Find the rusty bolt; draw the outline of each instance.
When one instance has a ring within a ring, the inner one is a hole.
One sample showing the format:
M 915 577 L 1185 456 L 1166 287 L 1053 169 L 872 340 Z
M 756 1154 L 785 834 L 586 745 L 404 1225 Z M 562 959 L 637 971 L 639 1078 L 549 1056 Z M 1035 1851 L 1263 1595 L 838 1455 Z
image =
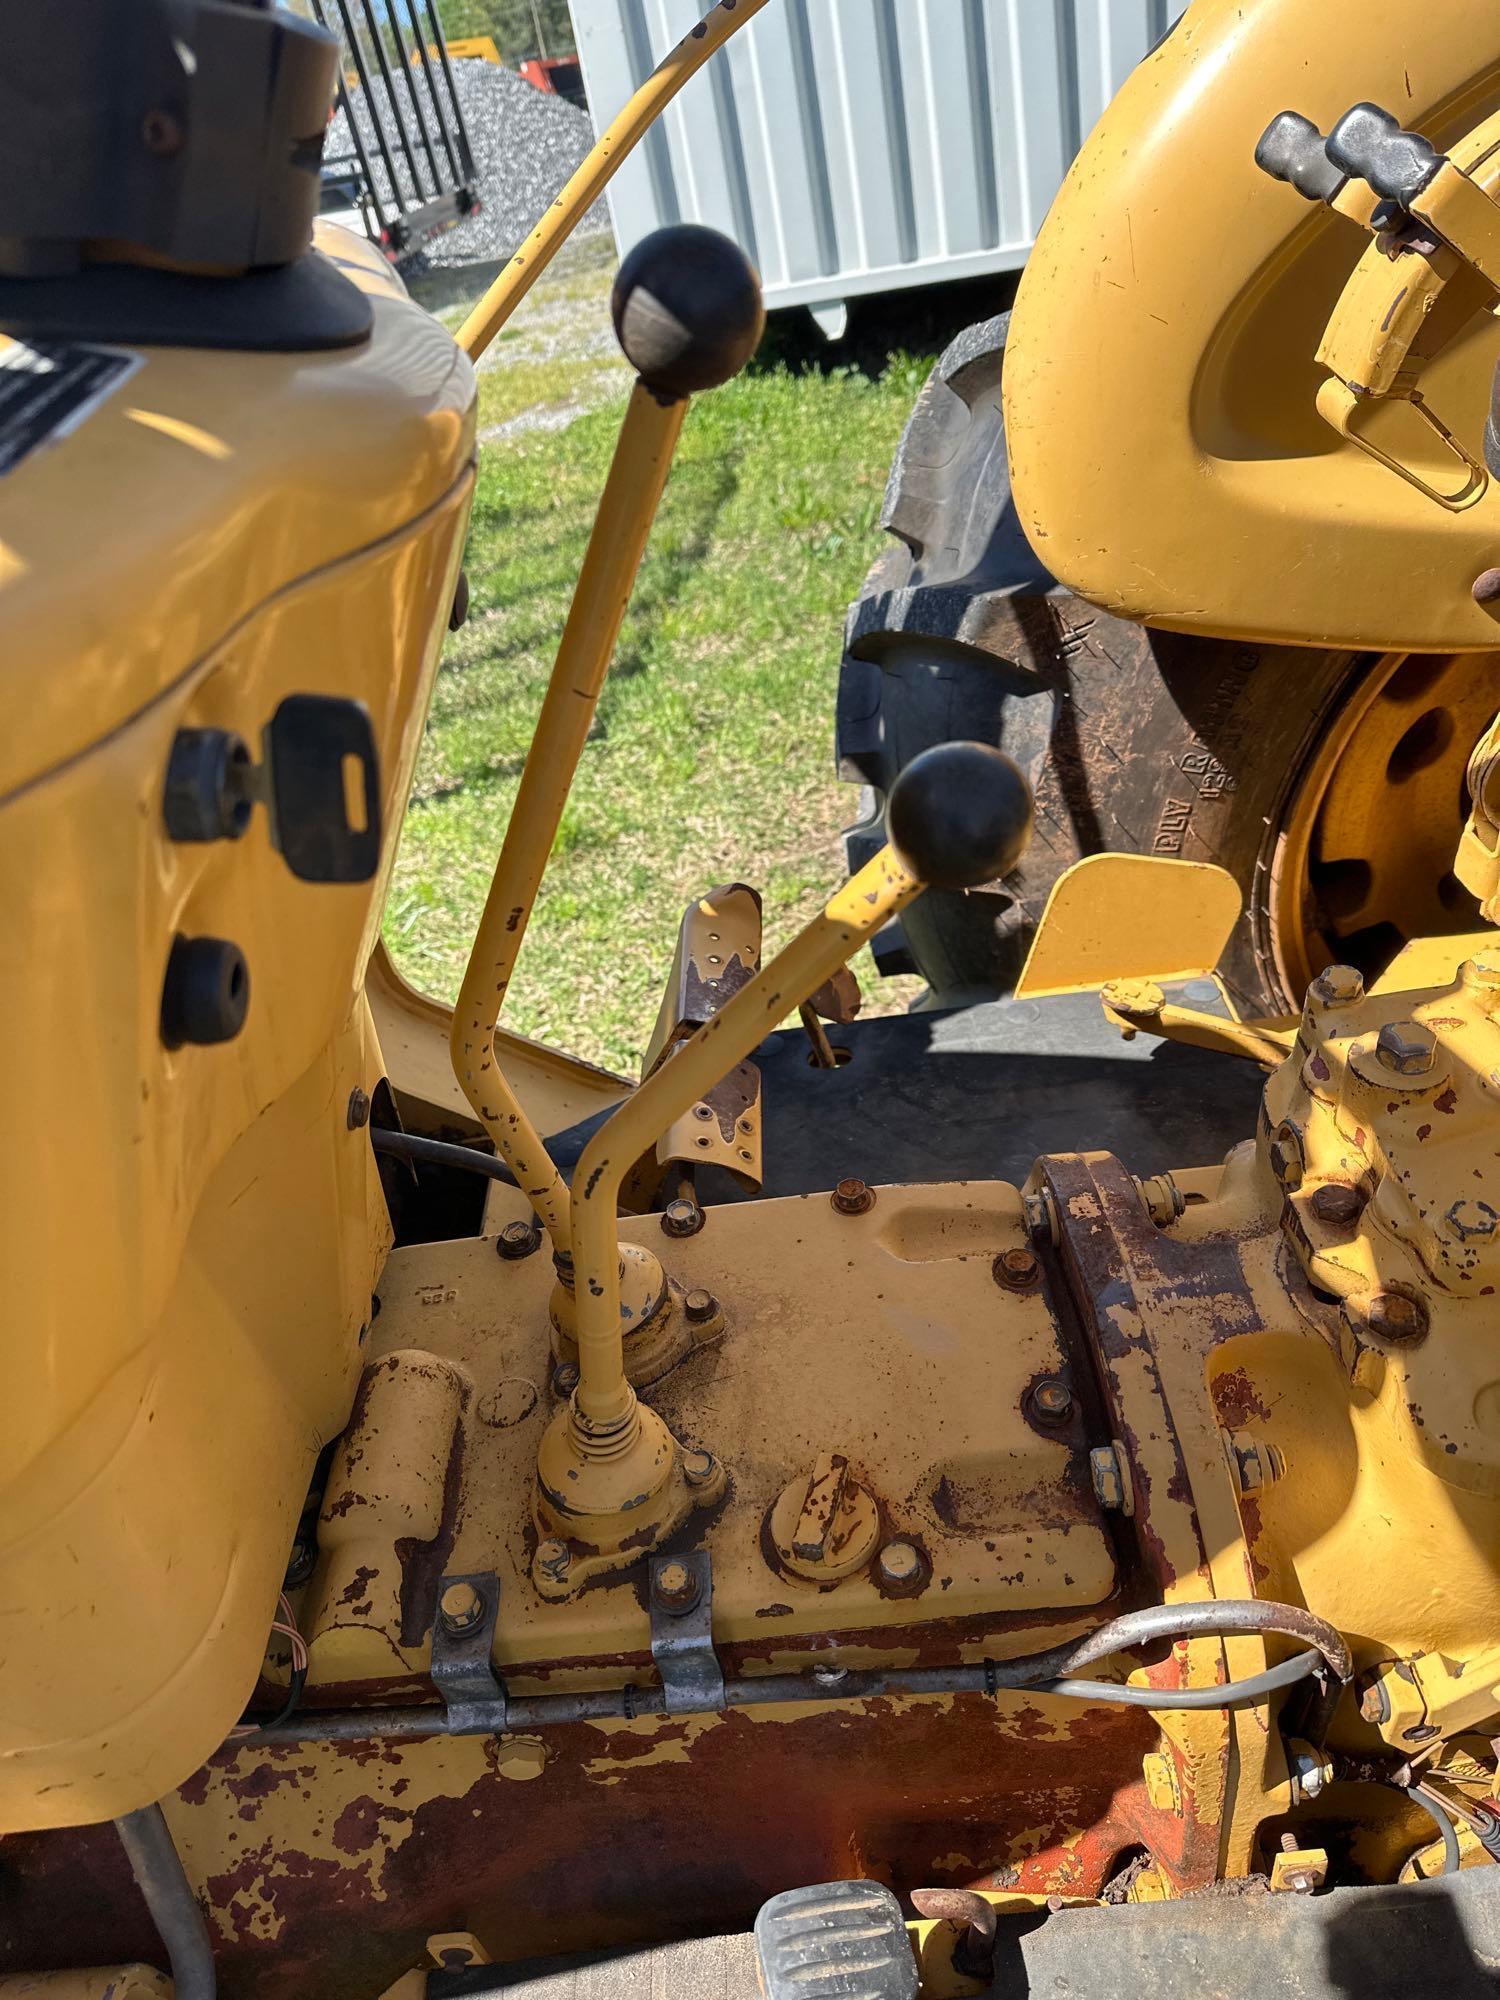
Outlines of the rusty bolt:
M 699 1325 L 710 1322 L 719 1312 L 718 1301 L 712 1293 L 702 1288 L 695 1288 L 686 1293 L 684 1301 L 685 1316 L 689 1323 Z
M 694 1572 L 680 1560 L 668 1560 L 657 1569 L 652 1585 L 654 1600 L 664 1610 L 680 1615 L 692 1610 L 700 1595 L 700 1585 Z
M 831 1205 L 837 1213 L 850 1216 L 866 1213 L 874 1206 L 876 1195 L 863 1181 L 856 1178 L 840 1180 L 831 1196 Z
M 893 1540 L 885 1545 L 880 1552 L 877 1567 L 880 1580 L 887 1585 L 898 1588 L 911 1585 L 921 1576 L 922 1560 L 919 1552 L 913 1544 L 904 1540 Z
M 1283 1124 L 1269 1143 L 1268 1156 L 1275 1177 L 1283 1187 L 1294 1190 L 1300 1186 L 1305 1171 L 1301 1139 L 1294 1126 Z
M 481 1593 L 470 1583 L 453 1583 L 444 1590 L 440 1603 L 441 1622 L 446 1632 L 455 1636 L 471 1631 L 483 1621 L 485 1607 Z
M 698 1488 L 707 1484 L 712 1478 L 717 1468 L 717 1462 L 713 1454 L 706 1450 L 691 1448 L 683 1451 L 681 1461 L 685 1481 L 689 1487 Z
M 1500 1224 L 1500 1216 L 1488 1202 L 1476 1199 L 1461 1198 L 1451 1205 L 1444 1218 L 1448 1232 L 1461 1242 L 1486 1239 L 1493 1235 Z
M 1018 1247 L 1003 1252 L 996 1256 L 992 1265 L 992 1275 L 997 1283 L 1007 1290 L 1022 1291 L 1033 1289 L 1040 1280 L 1041 1270 L 1038 1259 L 1030 1249 Z
M 533 1254 L 540 1245 L 542 1232 L 539 1225 L 534 1221 L 515 1220 L 504 1225 L 496 1238 L 496 1251 L 501 1258 L 510 1261 L 523 1259 Z
M 1122 1511 L 1125 1503 L 1124 1473 L 1117 1448 L 1112 1444 L 1090 1450 L 1090 1472 L 1095 1494 L 1102 1508 L 1112 1511 Z
M 1038 1381 L 1032 1389 L 1030 1400 L 1033 1411 L 1038 1421 L 1050 1425 L 1060 1425 L 1066 1423 L 1072 1414 L 1074 1398 L 1066 1383 L 1055 1377 L 1045 1377 Z
M 704 1226 L 704 1212 L 695 1201 L 685 1197 L 679 1197 L 669 1202 L 662 1213 L 660 1226 L 665 1234 L 673 1238 L 688 1238 L 699 1232 Z
M 538 1571 L 556 1584 L 566 1581 L 572 1561 L 570 1551 L 566 1543 L 557 1539 L 550 1538 L 541 1540 L 537 1547 L 535 1560 Z
M 578 1365 L 573 1362 L 560 1362 L 555 1369 L 552 1378 L 553 1391 L 558 1395 L 564 1397 L 571 1396 L 578 1384 L 580 1373 Z
M 1360 1189 L 1350 1184 L 1329 1182 L 1319 1186 L 1312 1195 L 1310 1205 L 1313 1215 L 1321 1222 L 1331 1227 L 1346 1229 L 1352 1228 L 1359 1218 L 1365 1205 L 1366 1197 Z
M 1354 1004 L 1363 999 L 1365 990 L 1362 976 L 1356 968 L 1346 965 L 1334 965 L 1325 969 L 1312 983 L 1310 992 L 1319 1004 L 1328 1007 L 1342 1007 Z
M 1425 1337 L 1429 1324 L 1427 1308 L 1420 1298 L 1394 1291 L 1355 1295 L 1345 1300 L 1343 1306 L 1344 1315 L 1356 1332 L 1366 1331 L 1393 1344 L 1411 1344 Z
M 143 120 L 141 133 L 142 141 L 148 151 L 159 156 L 170 156 L 180 150 L 184 137 L 183 127 L 178 119 L 170 112 L 157 108 L 147 112 Z
M 346 1105 L 346 1125 L 349 1130 L 356 1130 L 366 1126 L 370 1116 L 370 1098 L 363 1088 L 355 1087 L 351 1092 Z
M 1411 1076 L 1423 1075 L 1433 1067 L 1436 1054 L 1436 1039 L 1431 1030 L 1413 1021 L 1390 1022 L 1380 1029 L 1376 1045 L 1377 1058 L 1381 1065 L 1394 1073 Z
M 1381 1673 L 1377 1672 L 1362 1688 L 1359 1698 L 1359 1712 L 1362 1719 L 1368 1723 L 1378 1726 L 1390 1720 L 1391 1708 L 1389 1696 L 1383 1684 Z

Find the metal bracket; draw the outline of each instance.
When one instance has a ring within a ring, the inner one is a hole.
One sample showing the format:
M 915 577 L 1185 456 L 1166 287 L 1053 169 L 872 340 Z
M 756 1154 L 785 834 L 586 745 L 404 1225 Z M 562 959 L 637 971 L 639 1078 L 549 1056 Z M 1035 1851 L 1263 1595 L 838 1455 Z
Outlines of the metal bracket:
M 725 1707 L 725 1678 L 713 1646 L 711 1631 L 712 1591 L 711 1558 L 705 1550 L 675 1556 L 653 1557 L 650 1562 L 651 1653 L 662 1682 L 667 1714 L 719 1712 Z
M 491 1573 L 445 1575 L 439 1580 L 434 1617 L 430 1676 L 447 1709 L 450 1734 L 474 1735 L 504 1732 L 507 1726 L 507 1697 L 505 1687 L 494 1671 L 491 1654 L 500 1601 L 500 1579 Z M 464 1611 L 464 1616 L 454 1617 L 454 1607 Z

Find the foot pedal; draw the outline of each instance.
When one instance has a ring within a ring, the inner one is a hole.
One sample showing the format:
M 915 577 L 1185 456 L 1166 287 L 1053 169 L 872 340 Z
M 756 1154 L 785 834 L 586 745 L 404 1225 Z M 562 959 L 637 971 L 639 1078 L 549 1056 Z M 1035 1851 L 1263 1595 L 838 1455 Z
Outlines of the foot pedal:
M 897 1899 L 887 1887 L 870 1881 L 843 1881 L 802 1887 L 774 1896 L 760 1909 L 753 1930 L 765 2000 L 917 2000 L 918 1973 Z

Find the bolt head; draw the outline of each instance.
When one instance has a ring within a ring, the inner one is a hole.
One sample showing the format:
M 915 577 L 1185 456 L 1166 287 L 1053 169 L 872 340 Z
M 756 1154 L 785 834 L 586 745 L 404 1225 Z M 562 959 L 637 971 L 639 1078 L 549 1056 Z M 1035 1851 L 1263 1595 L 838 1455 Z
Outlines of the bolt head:
M 683 1451 L 681 1461 L 684 1477 L 689 1487 L 698 1488 L 708 1483 L 712 1479 L 718 1463 L 712 1453 L 699 1449 L 688 1449 Z
M 1436 1057 L 1436 1039 L 1431 1030 L 1414 1021 L 1390 1022 L 1380 1029 L 1376 1045 L 1377 1058 L 1383 1067 L 1397 1074 L 1412 1076 L 1425 1074 L 1433 1067 Z
M 533 1221 L 515 1220 L 504 1225 L 497 1236 L 496 1243 L 497 1254 L 503 1259 L 510 1261 L 526 1258 L 533 1254 L 540 1245 L 542 1233 L 539 1225 Z
M 1391 1290 L 1354 1296 L 1343 1301 L 1343 1313 L 1356 1332 L 1365 1331 L 1393 1344 L 1412 1344 L 1426 1336 L 1430 1322 L 1425 1303 L 1417 1297 Z
M 499 1776 L 514 1781 L 525 1782 L 540 1776 L 547 1762 L 547 1751 L 542 1739 L 535 1737 L 501 1737 L 496 1745 L 494 1755 L 494 1768 Z
M 369 1095 L 360 1087 L 356 1087 L 351 1091 L 346 1108 L 346 1125 L 349 1130 L 356 1130 L 365 1126 L 369 1121 L 371 1105 Z
M 1445 1224 L 1449 1233 L 1461 1242 L 1484 1240 L 1494 1235 L 1500 1223 L 1500 1214 L 1486 1201 L 1468 1198 L 1456 1200 L 1445 1214 Z
M 719 1313 L 718 1301 L 712 1293 L 704 1289 L 699 1288 L 687 1291 L 684 1300 L 684 1313 L 690 1324 L 701 1325 L 710 1321 Z
M 567 1544 L 559 1539 L 547 1538 L 539 1542 L 536 1552 L 535 1561 L 537 1569 L 554 1581 L 560 1582 L 565 1579 L 570 1569 L 571 1555 Z
M 1030 1290 L 1040 1281 L 1041 1269 L 1037 1256 L 1028 1248 L 1018 1247 L 999 1253 L 992 1265 L 992 1275 L 1003 1288 L 1016 1291 Z
M 1321 1005 L 1327 1007 L 1345 1007 L 1363 1000 L 1365 991 L 1363 977 L 1356 968 L 1346 965 L 1335 965 L 1327 968 L 1311 983 L 1310 994 Z
M 912 1543 L 904 1540 L 894 1540 L 883 1547 L 878 1557 L 877 1568 L 880 1580 L 888 1585 L 898 1587 L 914 1583 L 922 1574 L 922 1559 L 918 1550 Z
M 1065 1382 L 1055 1377 L 1048 1377 L 1036 1382 L 1031 1393 L 1031 1406 L 1038 1420 L 1049 1425 L 1063 1425 L 1070 1417 L 1073 1410 L 1073 1395 Z
M 668 1203 L 662 1213 L 661 1228 L 666 1235 L 676 1239 L 689 1238 L 704 1227 L 704 1213 L 695 1201 L 680 1196 Z
M 1365 1205 L 1365 1196 L 1359 1188 L 1343 1183 L 1325 1183 L 1313 1192 L 1310 1204 L 1313 1215 L 1321 1222 L 1331 1227 L 1347 1229 L 1352 1228 L 1359 1218 Z
M 440 1614 L 444 1629 L 455 1635 L 471 1631 L 482 1622 L 485 1607 L 483 1597 L 473 1585 L 468 1583 L 454 1583 L 445 1588 L 440 1601 Z
M 580 1371 L 577 1364 L 572 1362 L 561 1362 L 553 1372 L 552 1384 L 555 1393 L 562 1397 L 570 1397 L 578 1384 Z
M 836 1212 L 850 1216 L 866 1213 L 875 1205 L 875 1194 L 863 1181 L 856 1178 L 850 1178 L 839 1181 L 831 1196 L 831 1204 Z
M 1092 1449 L 1090 1453 L 1090 1474 L 1096 1497 L 1103 1509 L 1120 1512 L 1124 1506 L 1124 1478 L 1119 1456 L 1113 1444 Z
M 653 1597 L 661 1608 L 680 1614 L 693 1608 L 700 1596 L 700 1585 L 694 1572 L 681 1560 L 664 1561 L 656 1570 L 652 1582 Z

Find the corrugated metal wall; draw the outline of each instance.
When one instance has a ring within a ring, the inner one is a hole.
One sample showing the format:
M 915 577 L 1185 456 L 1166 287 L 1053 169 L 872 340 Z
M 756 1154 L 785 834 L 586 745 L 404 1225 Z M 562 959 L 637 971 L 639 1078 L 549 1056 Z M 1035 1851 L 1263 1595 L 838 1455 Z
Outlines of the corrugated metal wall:
M 1069 163 L 1117 86 L 1181 11 L 1182 0 L 776 0 L 693 80 L 613 181 L 610 201 L 621 251 L 663 222 L 708 222 L 737 238 L 761 270 L 769 306 L 824 305 L 863 293 L 1019 266 Z M 670 47 L 701 18 L 704 0 L 571 0 L 591 110 L 601 130 Z

